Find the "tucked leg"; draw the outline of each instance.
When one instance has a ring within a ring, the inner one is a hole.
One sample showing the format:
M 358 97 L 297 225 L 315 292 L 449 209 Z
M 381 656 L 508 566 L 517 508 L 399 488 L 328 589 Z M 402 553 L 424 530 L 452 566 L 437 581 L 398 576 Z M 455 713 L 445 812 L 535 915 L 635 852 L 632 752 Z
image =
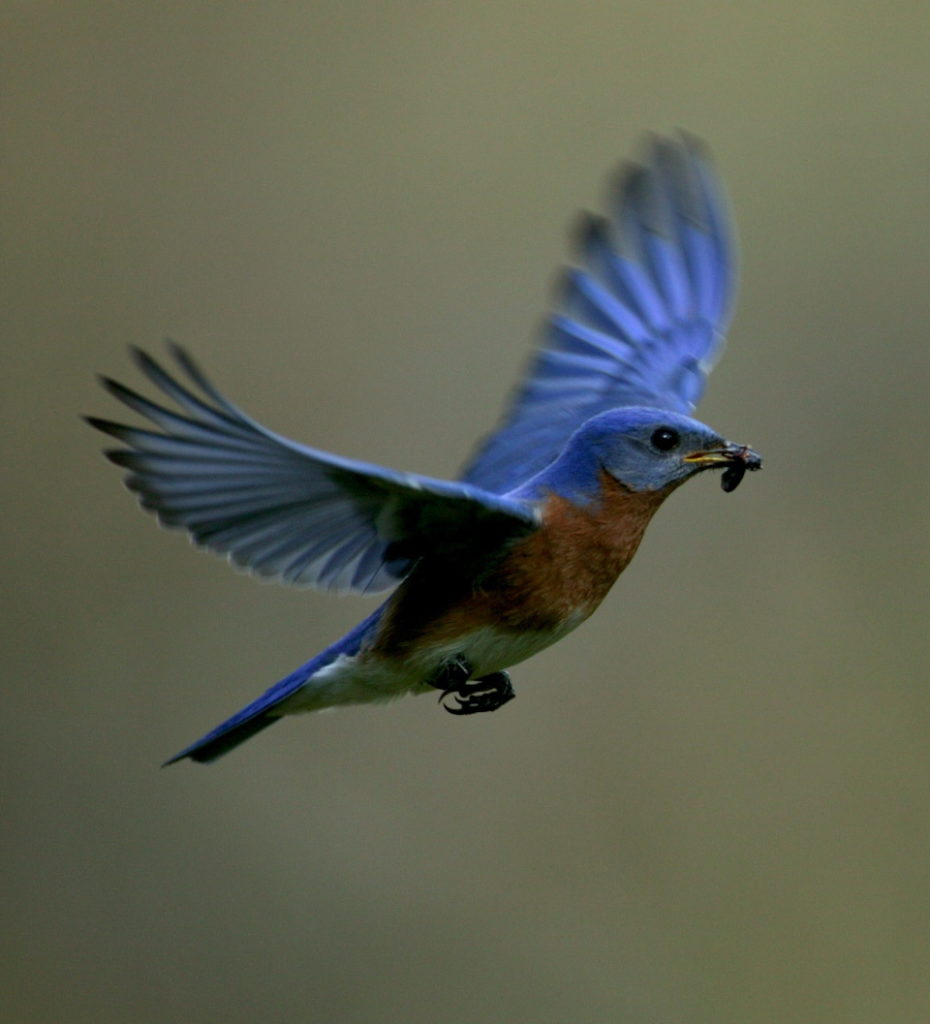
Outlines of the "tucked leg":
M 508 673 L 503 671 L 490 674 L 468 683 L 472 667 L 464 656 L 459 655 L 446 661 L 428 683 L 441 690 L 440 701 L 447 712 L 457 715 L 462 715 L 494 711 L 513 698 L 515 693 Z M 447 696 L 455 696 L 456 703 L 443 703 Z
M 441 690 L 440 700 L 449 693 L 456 692 L 467 683 L 472 671 L 471 665 L 464 655 L 459 654 L 451 657 L 442 663 L 434 674 L 424 681 L 430 686 Z

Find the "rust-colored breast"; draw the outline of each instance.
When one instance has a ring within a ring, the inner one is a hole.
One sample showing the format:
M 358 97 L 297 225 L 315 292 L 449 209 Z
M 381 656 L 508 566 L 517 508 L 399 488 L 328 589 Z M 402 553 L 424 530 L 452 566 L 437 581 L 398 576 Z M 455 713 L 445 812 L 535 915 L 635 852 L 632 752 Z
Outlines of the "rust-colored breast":
M 537 532 L 515 546 L 500 568 L 494 592 L 508 595 L 506 606 L 497 608 L 502 621 L 512 628 L 553 628 L 570 616 L 588 616 L 594 611 L 637 550 L 649 521 L 670 491 L 636 493 L 629 490 L 604 473 L 602 477 L 602 500 L 594 507 L 580 507 L 557 495 L 552 495 L 545 504 L 543 525 Z
M 514 545 L 485 572 L 468 581 L 428 579 L 416 572 L 406 580 L 392 598 L 375 646 L 379 653 L 401 655 L 421 642 L 440 643 L 465 635 L 476 628 L 491 626 L 503 631 L 554 631 L 571 619 L 579 621 L 592 613 L 635 554 L 650 519 L 673 487 L 660 492 L 634 493 L 603 473 L 601 502 L 585 508 L 554 494 L 547 499 L 540 528 Z

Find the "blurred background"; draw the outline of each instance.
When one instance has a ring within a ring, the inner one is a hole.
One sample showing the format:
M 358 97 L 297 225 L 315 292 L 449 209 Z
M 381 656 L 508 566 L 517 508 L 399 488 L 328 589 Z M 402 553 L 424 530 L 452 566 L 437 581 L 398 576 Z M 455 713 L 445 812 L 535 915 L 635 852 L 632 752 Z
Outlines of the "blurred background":
M 925 3 L 582 3 L 15 3 L 2 13 L 4 565 L 4 796 L 3 1019 L 18 1022 L 302 1021 L 425 1024 L 641 1022 L 916 1022 L 930 1019 L 930 812 L 927 477 L 930 17 Z M 600 207 L 609 174 L 646 131 L 681 125 L 708 139 L 732 194 L 742 241 L 742 292 L 727 354 L 714 375 L 700 417 L 765 453 L 766 469 L 729 497 L 708 477 L 679 492 L 653 524 L 637 559 L 588 626 L 513 672 L 519 699 L 496 715 L 456 720 L 427 698 L 284 722 L 212 767 L 157 765 L 368 614 L 370 602 L 257 585 L 142 514 L 77 414 L 123 415 L 92 379 L 97 370 L 140 386 L 125 345 L 183 341 L 233 399 L 272 428 L 324 449 L 435 475 L 453 475 L 475 439 L 492 425 L 536 334 L 576 210 Z

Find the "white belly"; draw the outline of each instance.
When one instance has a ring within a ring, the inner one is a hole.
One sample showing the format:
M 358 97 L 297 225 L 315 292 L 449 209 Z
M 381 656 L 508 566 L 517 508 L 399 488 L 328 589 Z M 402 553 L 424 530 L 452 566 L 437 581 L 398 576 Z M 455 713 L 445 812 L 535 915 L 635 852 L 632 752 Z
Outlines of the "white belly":
M 583 619 L 580 615 L 563 623 L 559 629 L 550 631 L 525 631 L 518 633 L 504 631 L 489 627 L 482 627 L 455 642 L 427 649 L 421 656 L 410 659 L 420 671 L 420 678 L 435 672 L 441 663 L 459 654 L 463 654 L 472 667 L 472 678 L 479 678 L 494 672 L 502 671 L 531 657 L 562 638 L 578 626 Z
M 429 646 L 402 660 L 374 656 L 365 652 L 352 656 L 342 655 L 320 670 L 275 710 L 282 715 L 318 710 L 339 705 L 387 701 L 411 692 L 420 693 L 433 690 L 425 680 L 436 674 L 443 662 L 458 655 L 464 655 L 472 667 L 472 678 L 478 678 L 522 662 L 560 639 L 579 625 L 584 615 L 566 621 L 558 630 L 515 633 L 502 631 L 491 627 L 482 627 L 453 643 Z

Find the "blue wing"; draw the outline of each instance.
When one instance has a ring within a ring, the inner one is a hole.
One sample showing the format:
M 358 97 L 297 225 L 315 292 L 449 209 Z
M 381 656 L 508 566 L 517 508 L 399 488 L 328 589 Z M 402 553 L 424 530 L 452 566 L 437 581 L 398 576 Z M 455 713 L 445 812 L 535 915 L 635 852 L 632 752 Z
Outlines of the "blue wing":
M 509 491 L 545 467 L 559 454 L 570 435 L 591 416 L 615 407 L 642 405 L 690 414 L 700 398 L 708 374 L 721 347 L 735 289 L 735 257 L 724 193 L 700 142 L 682 133 L 672 138 L 653 137 L 645 164 L 625 167 L 614 191 L 610 218 L 584 217 L 579 235 L 580 268 L 566 271 L 560 306 L 550 319 L 542 342 L 497 431 L 480 446 L 462 474 L 466 482 L 500 494 Z
M 129 471 L 125 482 L 165 526 L 185 528 L 197 544 L 228 556 L 232 562 L 259 575 L 299 585 L 370 592 L 386 589 L 403 577 L 418 558 L 428 555 L 459 563 L 478 557 L 488 548 L 536 527 L 530 507 L 467 485 L 396 472 L 303 447 L 262 427 L 221 396 L 181 347 L 171 345 L 176 361 L 204 398 L 185 388 L 143 351 L 133 352 L 142 371 L 186 413 L 176 413 L 107 378 L 102 383 L 113 395 L 160 428 L 157 432 L 90 417 L 89 422 L 127 446 L 106 452 L 109 459 Z

